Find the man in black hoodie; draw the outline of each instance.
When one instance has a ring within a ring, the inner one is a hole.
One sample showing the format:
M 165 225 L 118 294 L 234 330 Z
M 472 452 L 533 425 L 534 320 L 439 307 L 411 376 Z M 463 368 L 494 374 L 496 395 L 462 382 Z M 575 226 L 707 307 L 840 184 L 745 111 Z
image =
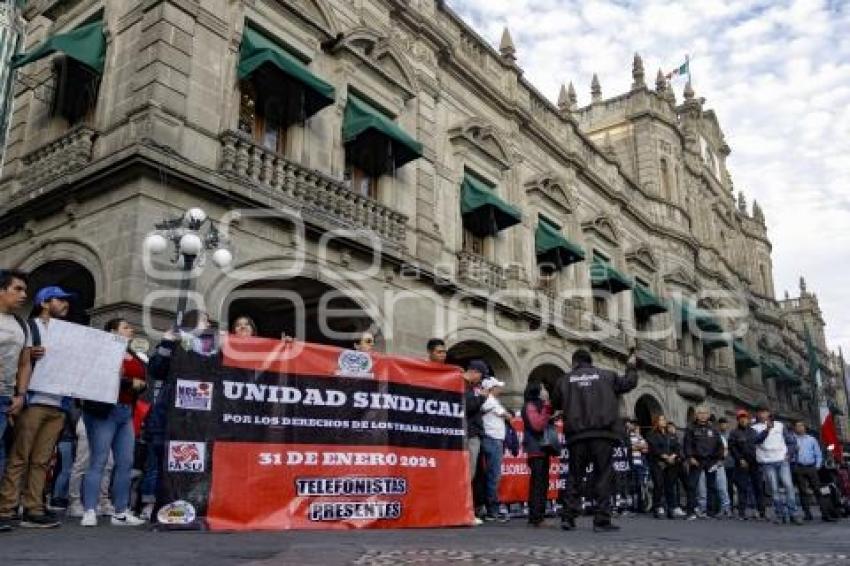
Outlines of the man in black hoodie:
M 709 421 L 709 410 L 705 407 L 699 407 L 696 411 L 696 419 L 686 432 L 683 445 L 685 458 L 688 464 L 688 483 L 687 506 L 688 520 L 697 519 L 696 508 L 697 491 L 701 474 L 705 473 L 708 494 L 707 501 L 713 501 L 717 494 L 716 474 L 718 466 L 722 466 L 723 456 L 723 444 L 719 434 Z
M 483 416 L 482 407 L 487 398 L 478 388 L 483 377 L 488 374 L 489 368 L 483 360 L 476 359 L 469 362 L 463 375 L 465 382 L 465 408 L 467 431 L 467 443 L 469 455 L 470 477 L 470 484 L 474 482 L 477 470 L 483 433 Z M 481 520 L 476 517 L 474 521 L 475 526 L 481 524 Z
M 747 518 L 746 511 L 749 496 L 751 492 L 756 503 L 760 518 L 765 518 L 765 502 L 761 487 L 762 477 L 761 471 L 756 458 L 756 438 L 758 434 L 751 426 L 750 416 L 748 412 L 742 409 L 736 413 L 738 426 L 730 431 L 728 439 L 730 453 L 735 462 L 734 479 L 736 488 L 738 492 L 738 508 L 739 518 L 743 520 Z
M 637 384 L 636 357 L 634 349 L 628 355 L 625 376 L 594 367 L 590 353 L 580 348 L 572 357 L 573 369 L 558 380 L 552 395 L 552 406 L 563 411 L 563 429 L 569 451 L 569 472 L 564 493 L 564 507 L 561 524 L 563 530 L 573 530 L 576 526 L 575 519 L 581 511 L 581 471 L 593 463 L 593 474 L 589 482 L 594 488 L 593 497 L 597 503 L 594 524 L 594 531 L 612 531 L 620 529 L 611 523 L 610 498 L 613 475 L 611 460 L 614 445 L 622 435 L 618 396 L 635 388 Z

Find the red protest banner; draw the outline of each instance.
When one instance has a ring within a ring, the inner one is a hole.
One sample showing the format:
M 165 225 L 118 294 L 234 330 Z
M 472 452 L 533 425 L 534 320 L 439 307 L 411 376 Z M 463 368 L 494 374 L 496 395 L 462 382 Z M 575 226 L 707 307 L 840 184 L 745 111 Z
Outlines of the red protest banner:
M 528 501 L 530 478 L 530 470 L 527 464 L 527 455 L 521 447 L 518 455 L 514 456 L 507 451 L 503 454 L 502 471 L 498 493 L 500 503 L 516 503 Z M 557 499 L 559 489 L 563 489 L 564 485 L 562 470 L 566 465 L 561 463 L 559 459 L 552 457 L 550 461 L 549 474 L 549 484 L 548 499 Z M 523 422 L 521 418 L 515 418 L 512 422 L 513 427 L 520 439 L 521 446 L 524 432 Z M 556 424 L 560 436 L 562 425 L 559 420 Z
M 465 438 L 462 376 L 456 367 L 403 358 L 302 343 L 286 344 L 274 340 L 229 338 L 221 356 L 211 359 L 183 351 L 175 352 L 170 379 L 176 385 L 168 412 L 167 467 L 157 518 L 165 524 L 205 526 L 215 530 L 337 529 L 457 526 L 471 524 L 473 516 Z

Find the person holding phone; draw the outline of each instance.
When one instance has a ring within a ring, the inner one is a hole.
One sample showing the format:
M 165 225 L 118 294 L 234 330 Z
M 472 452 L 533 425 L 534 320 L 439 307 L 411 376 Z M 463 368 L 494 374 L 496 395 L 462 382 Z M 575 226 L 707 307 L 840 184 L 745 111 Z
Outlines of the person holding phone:
M 552 395 L 553 407 L 563 410 L 564 434 L 569 451 L 569 463 L 571 471 L 587 469 L 589 464 L 593 464 L 593 471 L 588 485 L 593 487 L 597 506 L 593 522 L 594 531 L 602 532 L 620 530 L 611 521 L 611 506 L 610 499 L 613 469 L 611 460 L 614 444 L 619 440 L 622 428 L 619 416 L 619 396 L 635 388 L 638 383 L 636 349 L 631 348 L 626 361 L 625 375 L 595 367 L 590 353 L 583 349 L 577 350 L 572 356 L 573 369 L 559 379 Z M 561 524 L 563 531 L 576 529 L 576 518 L 581 512 L 582 483 L 580 473 L 569 473 L 563 496 L 564 502 Z

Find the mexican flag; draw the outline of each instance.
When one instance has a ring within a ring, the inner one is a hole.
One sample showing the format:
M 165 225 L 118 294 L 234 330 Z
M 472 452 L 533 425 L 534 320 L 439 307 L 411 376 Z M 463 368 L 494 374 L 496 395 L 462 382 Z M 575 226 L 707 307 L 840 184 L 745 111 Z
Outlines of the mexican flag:
M 805 333 L 807 345 L 809 362 L 809 370 L 816 387 L 816 395 L 818 403 L 820 426 L 820 436 L 822 444 L 830 451 L 837 462 L 842 462 L 842 446 L 839 440 L 832 413 L 829 408 L 822 384 L 822 378 L 816 349 L 809 331 L 808 327 L 805 327 Z
M 687 55 L 685 62 L 670 72 L 666 74 L 667 81 L 677 77 L 690 74 L 689 64 L 690 62 Z

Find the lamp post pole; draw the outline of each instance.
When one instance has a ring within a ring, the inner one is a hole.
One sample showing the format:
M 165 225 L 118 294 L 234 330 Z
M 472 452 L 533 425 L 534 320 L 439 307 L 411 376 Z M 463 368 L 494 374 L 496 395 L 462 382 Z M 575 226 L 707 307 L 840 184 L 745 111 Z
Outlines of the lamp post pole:
M 201 208 L 191 208 L 180 217 L 162 222 L 155 225 L 156 230 L 146 237 L 145 246 L 147 252 L 156 255 L 165 252 L 171 243 L 174 248 L 172 263 L 180 263 L 180 280 L 177 299 L 175 325 L 178 329 L 182 324 L 187 305 L 192 279 L 192 273 L 196 265 L 203 265 L 207 251 L 215 250 L 212 254 L 212 262 L 221 269 L 225 268 L 232 262 L 232 254 L 223 244 L 218 230 Z M 202 234 L 202 229 L 209 219 L 209 228 Z

